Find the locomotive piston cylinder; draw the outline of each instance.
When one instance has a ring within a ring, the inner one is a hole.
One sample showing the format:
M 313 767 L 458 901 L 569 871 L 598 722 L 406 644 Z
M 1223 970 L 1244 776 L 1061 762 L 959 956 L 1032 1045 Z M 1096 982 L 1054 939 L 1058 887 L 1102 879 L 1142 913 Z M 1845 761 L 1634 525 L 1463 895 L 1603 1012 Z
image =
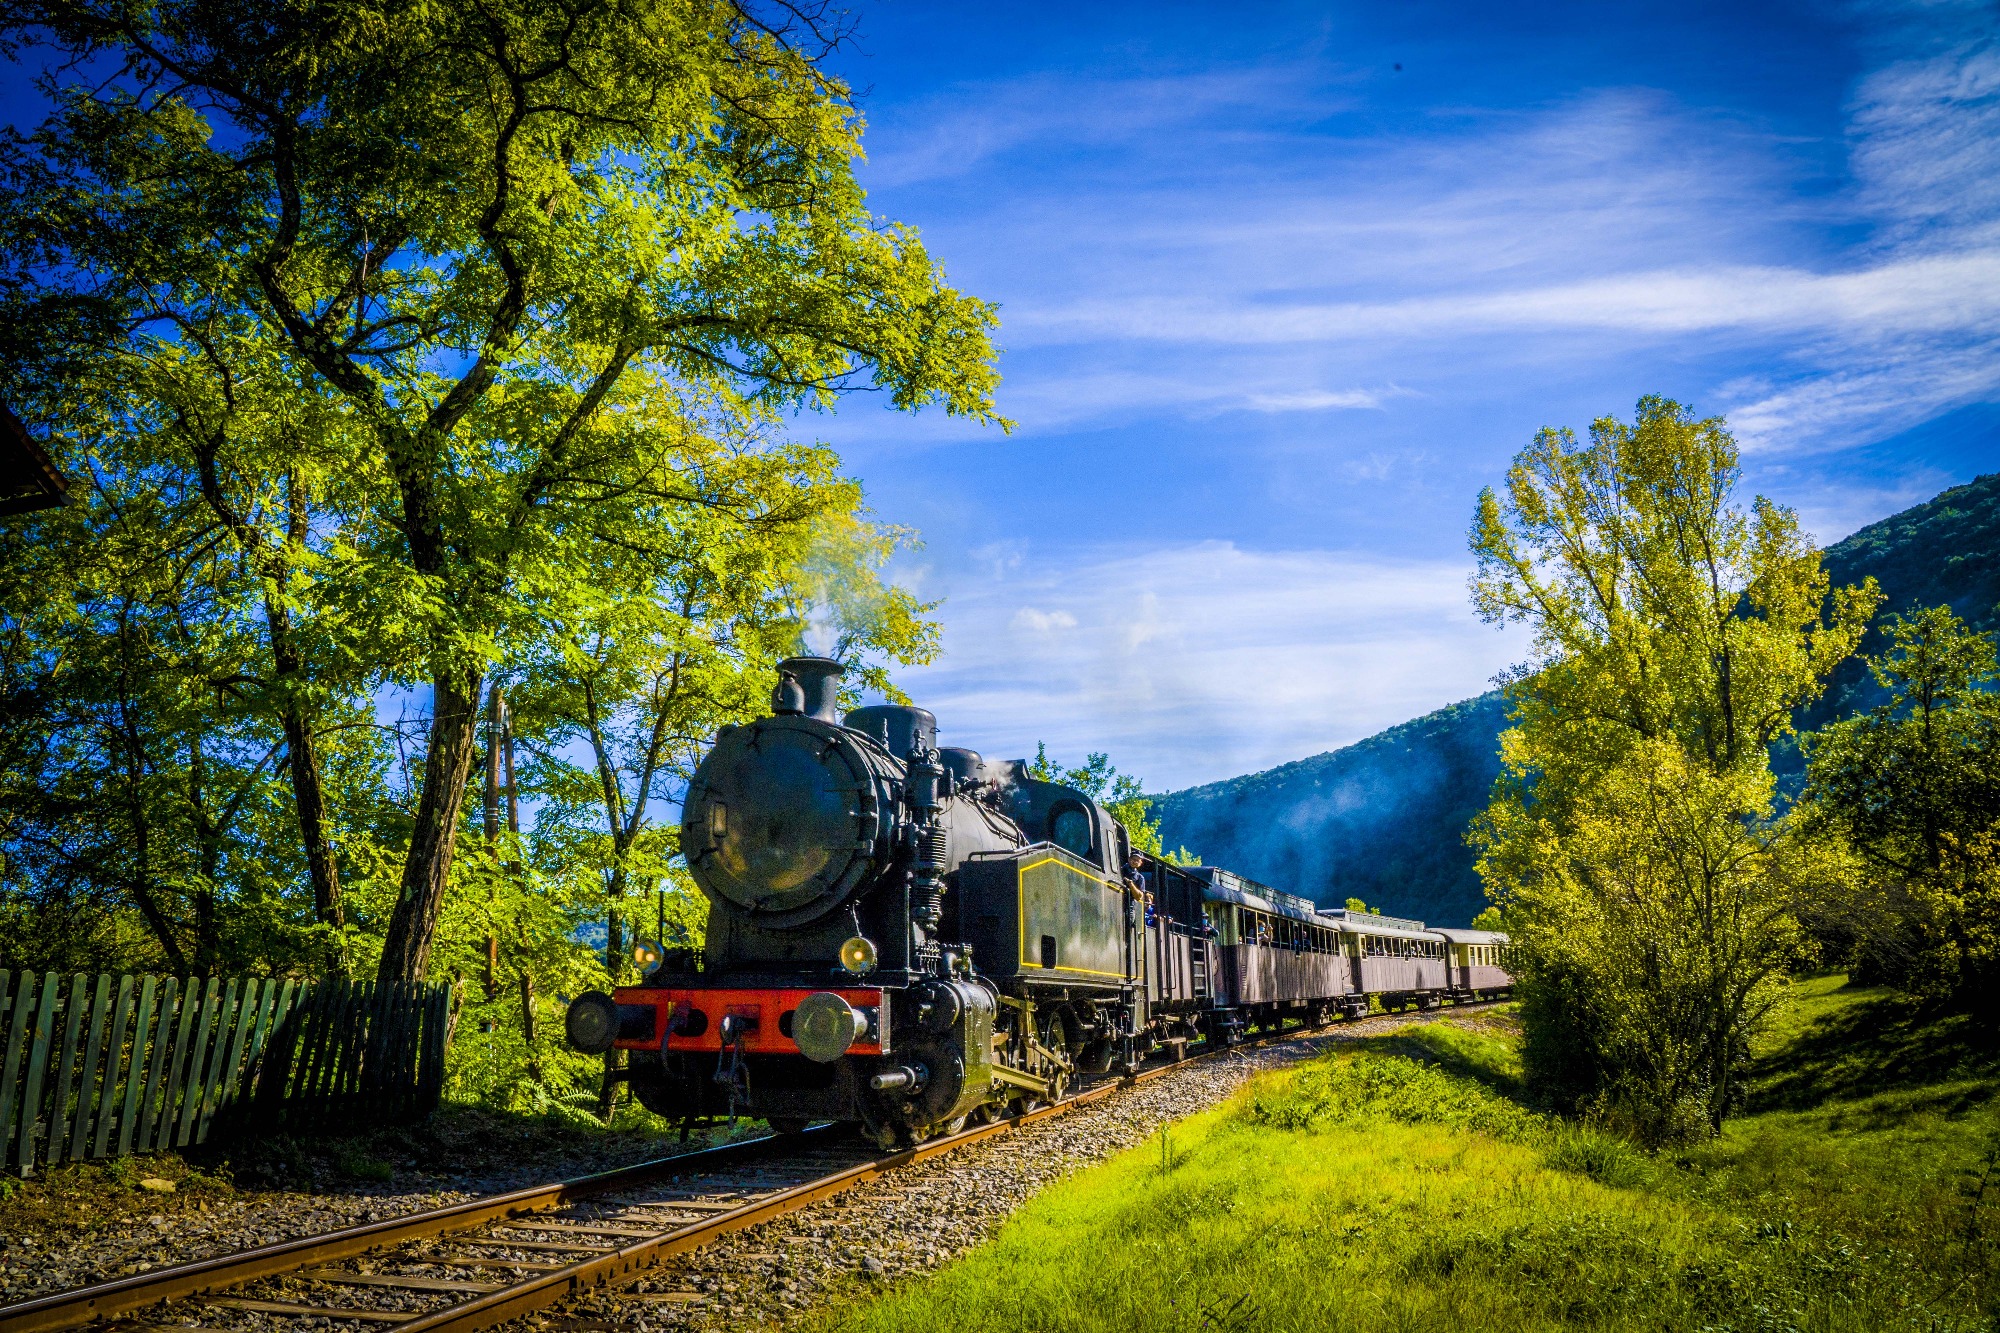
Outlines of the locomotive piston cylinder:
M 929 1073 L 923 1065 L 903 1066 L 876 1073 L 869 1078 L 869 1086 L 876 1091 L 905 1091 L 913 1094 L 923 1091 Z

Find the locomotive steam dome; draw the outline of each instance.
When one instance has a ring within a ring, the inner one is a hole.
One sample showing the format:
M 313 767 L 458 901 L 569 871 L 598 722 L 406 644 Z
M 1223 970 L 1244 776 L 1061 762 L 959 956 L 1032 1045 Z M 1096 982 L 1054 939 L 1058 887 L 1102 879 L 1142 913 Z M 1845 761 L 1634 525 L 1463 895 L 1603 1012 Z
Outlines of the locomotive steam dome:
M 838 663 L 807 657 L 781 663 L 776 715 L 726 732 L 696 769 L 683 807 L 682 842 L 693 877 L 704 891 L 742 907 L 770 926 L 803 924 L 836 910 L 873 868 L 877 844 L 892 831 L 895 785 L 900 779 L 887 757 L 840 728 L 837 711 Z

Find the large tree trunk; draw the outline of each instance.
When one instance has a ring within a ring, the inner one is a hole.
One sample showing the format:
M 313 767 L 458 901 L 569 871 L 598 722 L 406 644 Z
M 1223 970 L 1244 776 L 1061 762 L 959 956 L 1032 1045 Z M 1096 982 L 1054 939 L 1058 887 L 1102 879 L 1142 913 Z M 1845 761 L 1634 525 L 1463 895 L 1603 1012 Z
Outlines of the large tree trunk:
M 440 676 L 433 682 L 434 702 L 423 780 L 400 895 L 386 934 L 378 972 L 380 981 L 424 980 L 447 885 L 471 766 L 477 752 L 477 719 L 481 681 L 479 673 L 470 671 Z

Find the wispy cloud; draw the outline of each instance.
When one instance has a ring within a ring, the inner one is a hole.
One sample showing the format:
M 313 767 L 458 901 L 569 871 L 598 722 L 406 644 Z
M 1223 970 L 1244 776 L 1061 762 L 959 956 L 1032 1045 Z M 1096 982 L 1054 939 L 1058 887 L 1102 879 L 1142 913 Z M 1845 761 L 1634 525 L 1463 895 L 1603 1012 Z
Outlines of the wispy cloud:
M 1270 413 L 1321 411 L 1335 409 L 1380 409 L 1386 397 L 1399 396 L 1407 391 L 1388 390 L 1376 391 L 1363 389 L 1337 390 L 1304 389 L 1290 392 L 1249 394 L 1245 399 L 1245 406 L 1254 411 Z
M 1056 561 L 1029 560 L 1033 575 L 967 580 L 949 589 L 946 656 L 940 665 L 908 673 L 905 686 L 938 716 L 951 741 L 1001 756 L 1032 752 L 1037 740 L 1072 760 L 1099 749 L 1159 790 L 1217 778 L 1334 747 L 1483 689 L 1510 657 L 1510 639 L 1477 621 L 1467 606 L 1463 564 L 1369 560 L 1323 550 L 1253 552 L 1228 543 L 1206 542 Z
M 1851 155 L 1860 204 L 1866 212 L 1883 220 L 1882 242 L 1925 249 L 1947 247 L 1967 241 L 1994 243 L 2000 218 L 2000 49 L 1993 46 L 1990 31 L 1985 39 L 1925 58 L 1898 61 L 1862 80 L 1850 105 Z M 1992 11 L 1982 5 L 1984 22 L 1991 27 Z
M 2000 383 L 2000 48 L 1970 41 L 1890 61 L 1857 83 L 1848 107 L 1846 188 L 1803 187 L 1825 155 L 1734 112 L 1690 106 L 1659 90 L 1606 88 L 1527 106 L 1457 108 L 1397 134 L 1344 133 L 1352 89 L 1310 60 L 1149 80 L 1068 81 L 1057 98 L 1046 77 L 955 91 L 949 116 L 902 112 L 885 127 L 888 169 L 963 142 L 1034 151 L 1047 172 L 976 213 L 961 235 L 1004 286 L 1010 408 L 1037 432 L 1133 413 L 1198 421 L 1222 410 L 1271 414 L 1384 408 L 1383 380 L 1434 389 L 1453 374 L 1542 365 L 1568 376 L 1583 362 L 1681 354 L 1689 339 L 1716 339 L 1785 366 L 1783 391 L 1741 403 L 1759 440 L 1818 450 L 1844 448 L 1885 428 L 1993 394 Z
M 1820 273 L 1790 268 L 1725 264 L 1701 269 L 1632 272 L 1557 284 L 1415 296 L 1392 302 L 1305 302 L 1189 300 L 1168 296 L 1145 301 L 1085 301 L 1027 312 L 1016 325 L 1017 341 L 1131 339 L 1172 342 L 1242 344 L 1357 341 L 1547 331 L 1605 331 L 1644 335 L 1672 335 L 1737 330 L 1819 336 L 1836 327 L 1869 338 L 1911 333 L 2000 331 L 2000 247 L 1912 258 L 1850 272 Z

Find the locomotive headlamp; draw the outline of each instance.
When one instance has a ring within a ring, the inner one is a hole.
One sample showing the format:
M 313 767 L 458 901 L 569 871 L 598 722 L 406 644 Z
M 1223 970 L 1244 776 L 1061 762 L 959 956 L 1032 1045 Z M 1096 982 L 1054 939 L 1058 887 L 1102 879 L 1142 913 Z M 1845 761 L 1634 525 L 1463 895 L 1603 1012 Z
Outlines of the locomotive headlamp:
M 878 953 L 875 945 L 864 936 L 857 934 L 843 942 L 839 950 L 839 962 L 842 969 L 856 976 L 864 975 L 874 970 L 878 961 Z
M 640 940 L 632 948 L 632 961 L 642 968 L 649 968 L 659 963 L 663 956 L 663 952 L 659 944 L 650 940 Z

